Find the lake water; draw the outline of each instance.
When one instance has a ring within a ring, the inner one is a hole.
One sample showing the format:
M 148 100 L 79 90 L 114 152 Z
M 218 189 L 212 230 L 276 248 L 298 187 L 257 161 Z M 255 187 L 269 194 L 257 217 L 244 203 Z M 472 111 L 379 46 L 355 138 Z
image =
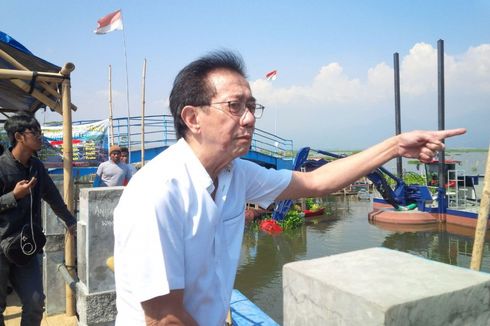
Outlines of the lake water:
M 439 226 L 423 227 L 419 230 L 411 229 L 398 230 L 389 225 L 382 226 L 370 224 L 368 220 L 368 214 L 372 209 L 372 203 L 368 201 L 361 201 L 354 197 L 329 197 L 325 199 L 330 212 L 325 216 L 308 221 L 300 228 L 274 236 L 269 235 L 257 230 L 249 229 L 245 231 L 240 263 L 234 288 L 239 290 L 277 322 L 282 324 L 283 313 L 282 308 L 282 266 L 289 262 L 322 257 L 346 252 L 374 247 L 384 247 L 409 253 L 437 261 L 469 268 L 471 259 L 474 229 L 455 227 L 444 224 Z M 453 158 L 465 162 L 465 169 L 477 168 L 476 173 L 467 173 L 468 175 L 483 174 L 487 155 L 486 153 L 465 153 L 465 155 Z M 490 254 L 487 234 L 481 271 L 490 272 Z

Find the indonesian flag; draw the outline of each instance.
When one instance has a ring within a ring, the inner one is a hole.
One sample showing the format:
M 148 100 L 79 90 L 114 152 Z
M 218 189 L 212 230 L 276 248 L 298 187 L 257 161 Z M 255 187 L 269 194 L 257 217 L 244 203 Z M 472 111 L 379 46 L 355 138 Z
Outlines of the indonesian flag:
M 277 70 L 275 70 L 268 72 L 266 75 L 266 79 L 269 80 L 275 80 L 277 77 Z
M 105 16 L 98 20 L 97 23 L 98 24 L 96 29 L 94 32 L 97 34 L 105 34 L 111 32 L 115 30 L 123 30 L 123 26 L 121 10 L 118 10 Z

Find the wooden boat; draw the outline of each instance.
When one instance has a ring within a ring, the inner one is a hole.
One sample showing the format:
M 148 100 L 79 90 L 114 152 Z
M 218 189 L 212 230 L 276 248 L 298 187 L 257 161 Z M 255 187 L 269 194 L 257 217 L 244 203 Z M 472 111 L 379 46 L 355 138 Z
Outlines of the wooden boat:
M 318 208 L 320 209 L 312 210 L 303 210 L 304 216 L 306 218 L 317 216 L 320 216 L 324 214 L 325 210 L 325 208 Z

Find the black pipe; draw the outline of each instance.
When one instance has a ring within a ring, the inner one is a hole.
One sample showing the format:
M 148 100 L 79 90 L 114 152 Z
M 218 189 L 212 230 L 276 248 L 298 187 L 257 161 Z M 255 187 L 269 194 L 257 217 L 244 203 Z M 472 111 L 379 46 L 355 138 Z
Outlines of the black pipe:
M 437 45 L 438 51 L 437 55 L 438 65 L 438 130 L 445 130 L 445 101 L 444 78 L 444 40 L 438 40 Z M 438 167 L 439 191 L 440 192 L 439 201 L 439 212 L 444 213 L 446 209 L 446 203 L 445 189 L 444 187 L 446 183 L 445 168 L 445 150 L 440 150 L 438 157 L 439 162 Z M 441 141 L 444 143 L 444 140 Z
M 399 62 L 399 54 L 394 52 L 394 81 L 395 103 L 395 123 L 396 135 L 399 135 L 401 132 L 401 122 L 400 99 L 400 85 Z M 397 174 L 400 179 L 404 178 L 403 177 L 402 164 L 402 158 L 397 156 L 396 162 L 397 170 Z

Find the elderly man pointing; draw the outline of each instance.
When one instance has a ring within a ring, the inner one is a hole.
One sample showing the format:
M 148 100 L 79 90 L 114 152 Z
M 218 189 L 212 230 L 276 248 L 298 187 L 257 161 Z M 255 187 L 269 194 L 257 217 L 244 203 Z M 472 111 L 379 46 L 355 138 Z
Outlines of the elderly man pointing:
M 397 156 L 416 158 L 424 162 L 430 162 L 437 151 L 443 148 L 442 140 L 447 137 L 463 134 L 465 129 L 441 131 L 414 131 L 392 137 L 364 151 L 328 164 L 311 172 L 266 169 L 252 162 L 240 159 L 250 148 L 256 120 L 261 117 L 264 109 L 253 96 L 245 75 L 243 61 L 233 53 L 221 51 L 203 57 L 191 63 L 181 70 L 175 79 L 170 96 L 170 107 L 174 120 L 178 141 L 156 157 L 137 173 L 124 191 L 114 214 L 116 287 L 118 313 L 116 325 L 223 325 L 229 306 L 239 258 L 244 226 L 245 202 L 256 203 L 266 207 L 273 202 L 288 199 L 323 196 L 346 186 Z

